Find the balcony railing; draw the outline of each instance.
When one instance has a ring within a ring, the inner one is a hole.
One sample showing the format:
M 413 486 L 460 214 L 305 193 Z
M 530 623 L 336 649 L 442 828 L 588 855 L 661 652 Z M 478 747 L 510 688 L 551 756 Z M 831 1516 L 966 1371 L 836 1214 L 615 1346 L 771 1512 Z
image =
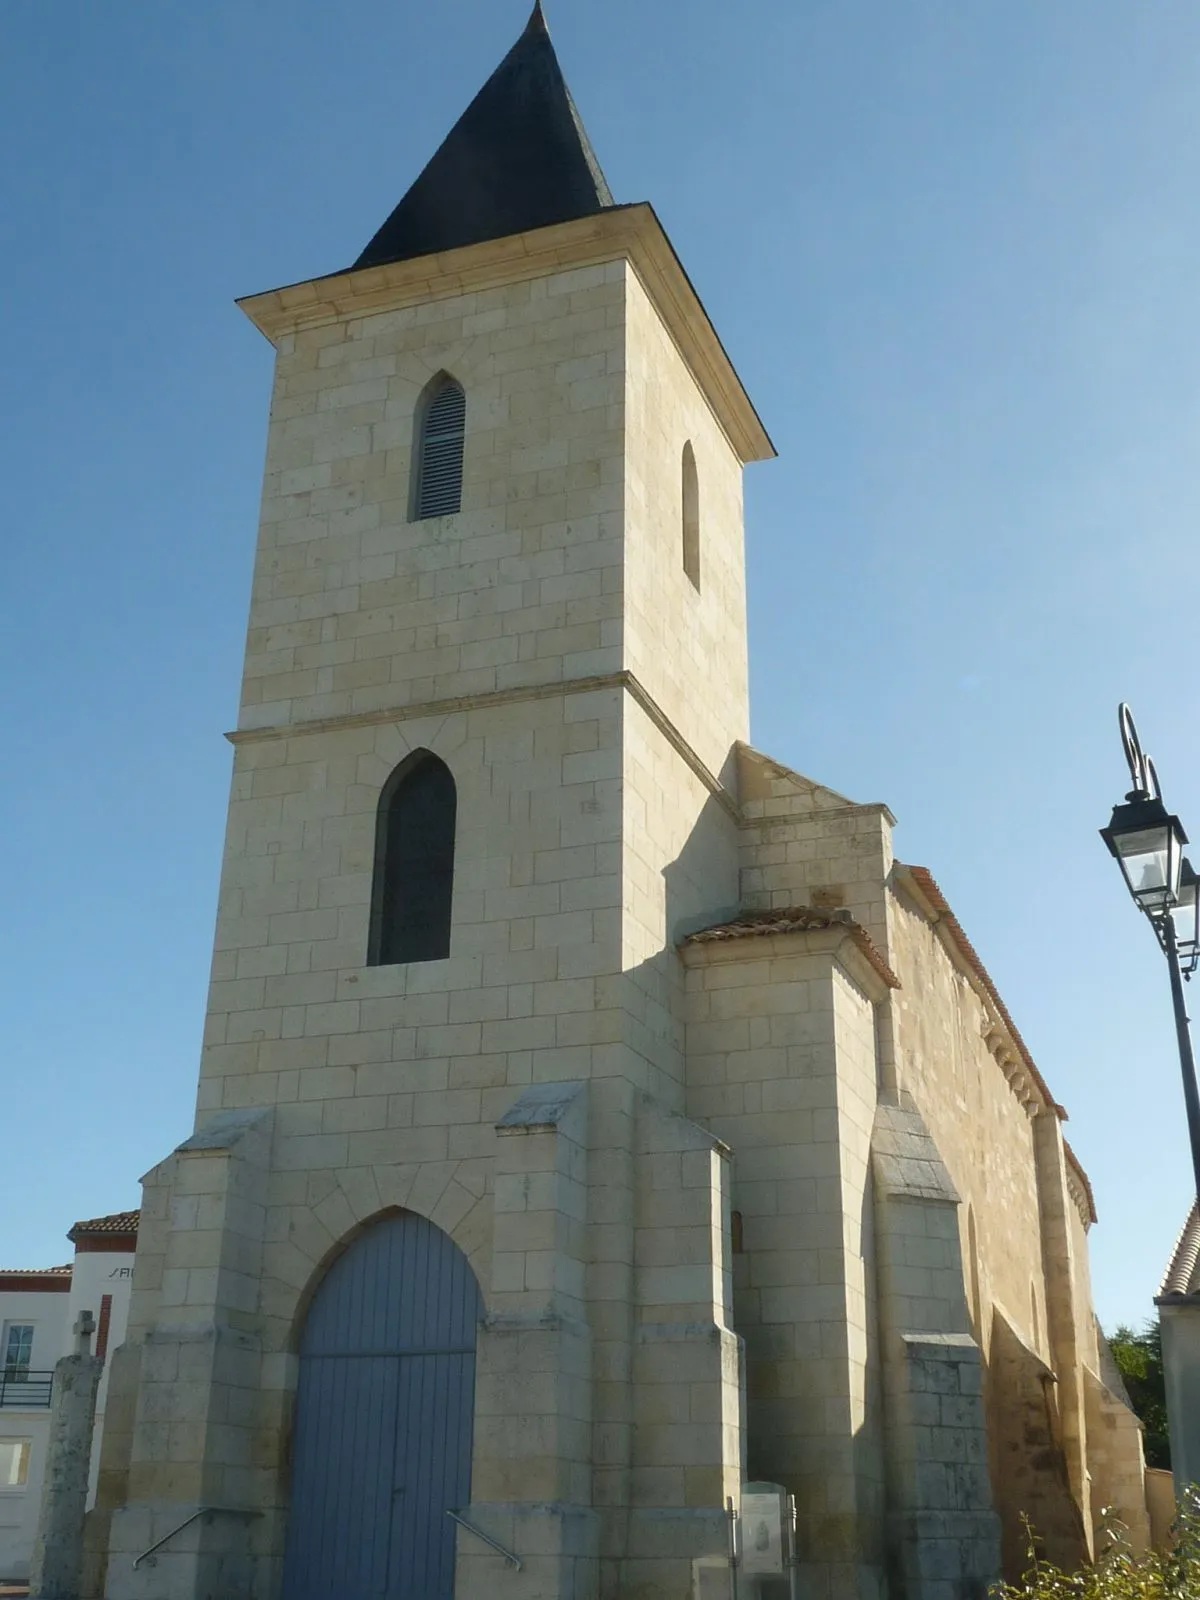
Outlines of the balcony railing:
M 44 1409 L 50 1406 L 53 1381 L 53 1371 L 32 1371 L 27 1369 L 7 1370 L 0 1366 L 0 1409 Z

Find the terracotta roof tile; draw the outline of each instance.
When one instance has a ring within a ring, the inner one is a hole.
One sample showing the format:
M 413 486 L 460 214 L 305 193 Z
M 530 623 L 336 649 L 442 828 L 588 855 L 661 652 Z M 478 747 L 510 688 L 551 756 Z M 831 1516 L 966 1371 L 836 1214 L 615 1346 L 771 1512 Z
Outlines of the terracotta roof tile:
M 76 1222 L 66 1236 L 73 1242 L 81 1237 L 100 1235 L 137 1235 L 141 1211 L 133 1210 Z
M 1159 1298 L 1200 1295 L 1200 1211 L 1194 1203 L 1174 1249 L 1167 1272 L 1159 1292 Z
M 51 1292 L 62 1293 L 70 1291 L 73 1273 L 72 1265 L 63 1265 L 48 1268 L 24 1269 L 0 1269 L 0 1293 L 40 1293 Z
M 871 965 L 889 987 L 900 988 L 900 983 L 867 932 L 844 911 L 827 911 L 801 906 L 755 912 L 748 911 L 731 920 L 691 934 L 682 943 L 690 945 L 800 932 L 824 931 L 833 928 L 845 929 Z

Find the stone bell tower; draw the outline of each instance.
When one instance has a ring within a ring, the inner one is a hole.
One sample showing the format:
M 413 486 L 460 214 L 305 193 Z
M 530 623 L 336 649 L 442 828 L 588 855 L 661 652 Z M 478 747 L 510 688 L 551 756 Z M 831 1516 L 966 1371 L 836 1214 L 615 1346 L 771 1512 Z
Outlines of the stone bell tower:
M 93 1554 L 93 1589 L 117 1599 L 367 1592 L 431 1597 L 683 1594 L 695 1559 L 725 1549 L 724 1505 L 740 1481 L 739 1352 L 731 1326 L 727 1150 L 684 1115 L 682 936 L 739 904 L 733 746 L 748 734 L 742 467 L 774 452 L 652 207 L 614 203 L 562 77 L 539 5 L 521 37 L 351 269 L 240 302 L 277 354 L 265 483 L 195 1134 L 148 1176 L 130 1336 L 114 1371 Z

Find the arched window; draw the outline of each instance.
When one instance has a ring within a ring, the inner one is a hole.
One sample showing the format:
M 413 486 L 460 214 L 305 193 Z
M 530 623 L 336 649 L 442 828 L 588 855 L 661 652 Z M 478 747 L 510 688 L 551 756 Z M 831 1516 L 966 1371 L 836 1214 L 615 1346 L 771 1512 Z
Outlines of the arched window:
M 447 374 L 441 374 L 429 385 L 417 410 L 416 438 L 414 442 L 414 473 L 413 520 L 421 520 L 457 513 L 461 508 L 465 419 L 465 393 L 461 385 Z
M 456 787 L 448 766 L 430 752 L 419 749 L 404 760 L 383 786 L 377 814 L 376 845 L 368 965 L 388 965 L 445 959 L 449 956 L 456 820 Z
M 698 477 L 693 447 L 689 439 L 684 446 L 682 456 L 682 555 L 684 571 L 695 588 L 700 590 L 700 526 Z

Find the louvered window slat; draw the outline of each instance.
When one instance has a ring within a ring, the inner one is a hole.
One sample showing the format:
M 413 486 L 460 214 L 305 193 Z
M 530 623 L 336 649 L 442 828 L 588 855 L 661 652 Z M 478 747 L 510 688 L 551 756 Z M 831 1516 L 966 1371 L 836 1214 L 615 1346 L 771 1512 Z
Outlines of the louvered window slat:
M 448 379 L 430 401 L 425 413 L 420 439 L 419 484 L 416 506 L 417 520 L 456 514 L 461 508 L 464 434 L 465 430 L 465 394 L 461 386 Z

